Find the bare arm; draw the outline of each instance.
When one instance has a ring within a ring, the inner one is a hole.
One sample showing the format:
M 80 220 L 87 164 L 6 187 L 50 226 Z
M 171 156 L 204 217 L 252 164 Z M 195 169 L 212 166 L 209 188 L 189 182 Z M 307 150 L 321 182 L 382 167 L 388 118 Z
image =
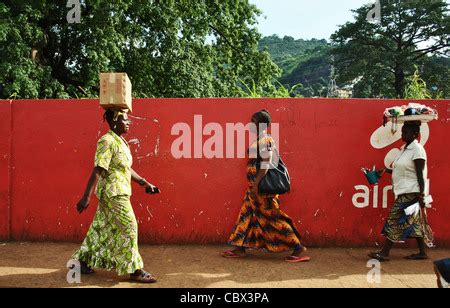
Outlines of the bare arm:
M 81 214 L 88 206 L 95 187 L 101 174 L 105 171 L 103 168 L 99 167 L 95 167 L 92 172 L 89 178 L 88 183 L 83 196 L 81 200 L 77 203 L 77 211 Z
M 138 174 L 134 169 L 131 169 L 131 175 L 132 181 L 133 181 L 141 185 L 142 181 L 145 180 L 145 179 Z
M 133 181 L 144 187 L 145 189 L 150 191 L 150 193 L 159 193 L 161 192 L 157 187 L 150 183 L 144 178 L 137 173 L 134 169 L 131 169 L 131 175 L 132 181 Z

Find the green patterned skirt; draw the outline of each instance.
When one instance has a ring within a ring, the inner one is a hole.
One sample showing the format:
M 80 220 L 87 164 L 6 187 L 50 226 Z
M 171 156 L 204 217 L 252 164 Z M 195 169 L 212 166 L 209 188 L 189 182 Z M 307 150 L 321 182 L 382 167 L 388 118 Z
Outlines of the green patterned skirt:
M 410 193 L 398 197 L 393 206 L 390 212 L 384 227 L 382 233 L 385 236 L 391 241 L 395 243 L 404 243 L 409 238 L 424 238 L 422 219 L 421 210 L 418 215 L 407 216 L 404 211 L 406 208 L 419 200 L 419 194 L 415 193 Z
M 134 273 L 137 270 L 143 268 L 143 261 L 138 250 L 138 226 L 130 200 L 130 196 L 119 196 L 109 199 L 105 198 L 101 198 L 94 220 L 81 247 L 71 258 L 87 263 L 89 267 L 111 270 L 115 269 L 120 276 Z

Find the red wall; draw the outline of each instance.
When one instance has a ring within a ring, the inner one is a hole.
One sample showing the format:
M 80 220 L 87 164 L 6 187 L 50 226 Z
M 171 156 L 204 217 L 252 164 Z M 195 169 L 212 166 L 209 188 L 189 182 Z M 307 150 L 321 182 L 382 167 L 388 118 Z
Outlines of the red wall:
M 374 149 L 370 143 L 371 134 L 381 125 L 382 113 L 386 107 L 408 103 L 403 101 L 372 100 L 274 99 L 143 99 L 134 101 L 133 124 L 127 140 L 139 139 L 139 143 L 130 143 L 135 160 L 133 168 L 163 190 L 163 194 L 156 196 L 145 195 L 135 184 L 132 202 L 139 222 L 140 241 L 150 243 L 216 243 L 225 242 L 237 217 L 246 187 L 245 159 L 173 159 L 171 152 L 172 142 L 178 137 L 170 135 L 174 123 L 183 122 L 193 125 L 194 115 L 203 115 L 203 124 L 216 121 L 225 129 L 225 123 L 248 122 L 254 112 L 264 108 L 272 113 L 274 122 L 280 124 L 280 149 L 291 173 L 293 188 L 290 194 L 281 198 L 282 207 L 297 223 L 307 245 L 340 246 L 373 245 L 381 240 L 379 234 L 389 210 L 381 207 L 382 189 L 391 182 L 386 178 L 379 184 L 379 207 L 373 208 L 373 187 L 370 187 L 370 206 L 363 208 L 354 207 L 352 200 L 357 185 L 368 185 L 360 170 L 362 166 L 382 165 L 386 153 L 394 146 L 401 146 L 400 141 L 385 149 Z M 97 203 L 93 196 L 90 209 L 81 216 L 76 213 L 75 206 L 83 192 L 92 168 L 96 141 L 108 128 L 102 121 L 102 112 L 96 100 L 13 101 L 13 131 L 11 177 L 12 191 L 8 193 L 8 164 L 10 121 L 0 122 L 0 135 L 8 137 L 0 139 L 0 237 L 8 237 L 8 196 L 12 197 L 11 222 L 11 240 L 51 240 L 78 241 L 82 240 L 93 217 Z M 425 147 L 429 156 L 429 176 L 431 180 L 431 191 L 435 201 L 429 216 L 439 246 L 450 246 L 450 219 L 449 198 L 450 150 L 446 143 L 449 133 L 449 101 L 426 101 L 427 105 L 435 106 L 439 110 L 440 120 L 430 123 L 430 137 Z M 0 104 L 1 114 L 9 118 L 10 103 L 3 100 Z
M 0 132 L 1 136 L 0 141 L 0 240 L 4 240 L 9 238 L 10 234 L 10 173 L 11 147 L 10 149 L 11 141 L 11 113 L 12 103 L 9 101 L 0 102 L 0 113 L 1 117 L 0 124 Z

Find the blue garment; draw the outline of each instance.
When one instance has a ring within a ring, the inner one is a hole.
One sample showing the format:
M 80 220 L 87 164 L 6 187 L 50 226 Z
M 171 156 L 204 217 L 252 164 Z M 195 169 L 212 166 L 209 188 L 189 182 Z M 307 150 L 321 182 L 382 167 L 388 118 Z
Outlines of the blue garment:
M 434 263 L 438 270 L 442 278 L 448 283 L 450 283 L 450 258 L 448 259 L 441 260 L 434 262 Z

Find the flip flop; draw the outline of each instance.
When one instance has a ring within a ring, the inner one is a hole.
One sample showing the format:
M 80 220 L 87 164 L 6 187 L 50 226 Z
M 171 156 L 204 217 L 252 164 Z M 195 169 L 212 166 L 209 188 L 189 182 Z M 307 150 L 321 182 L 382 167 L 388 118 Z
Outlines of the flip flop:
M 156 277 L 154 277 L 151 273 L 145 272 L 147 271 L 142 270 L 140 274 L 134 275 L 136 274 L 131 274 L 130 276 L 130 280 L 136 282 L 149 284 L 156 283 L 157 281 Z
M 246 256 L 244 255 L 239 255 L 230 250 L 226 251 L 221 255 L 225 258 L 243 258 Z
M 416 254 L 412 254 L 412 255 L 405 257 L 405 259 L 410 260 L 427 260 L 429 257 L 426 255 Z
M 294 263 L 307 262 L 311 260 L 311 258 L 307 256 L 301 257 L 294 256 L 290 256 L 286 258 L 285 261 L 290 263 Z

